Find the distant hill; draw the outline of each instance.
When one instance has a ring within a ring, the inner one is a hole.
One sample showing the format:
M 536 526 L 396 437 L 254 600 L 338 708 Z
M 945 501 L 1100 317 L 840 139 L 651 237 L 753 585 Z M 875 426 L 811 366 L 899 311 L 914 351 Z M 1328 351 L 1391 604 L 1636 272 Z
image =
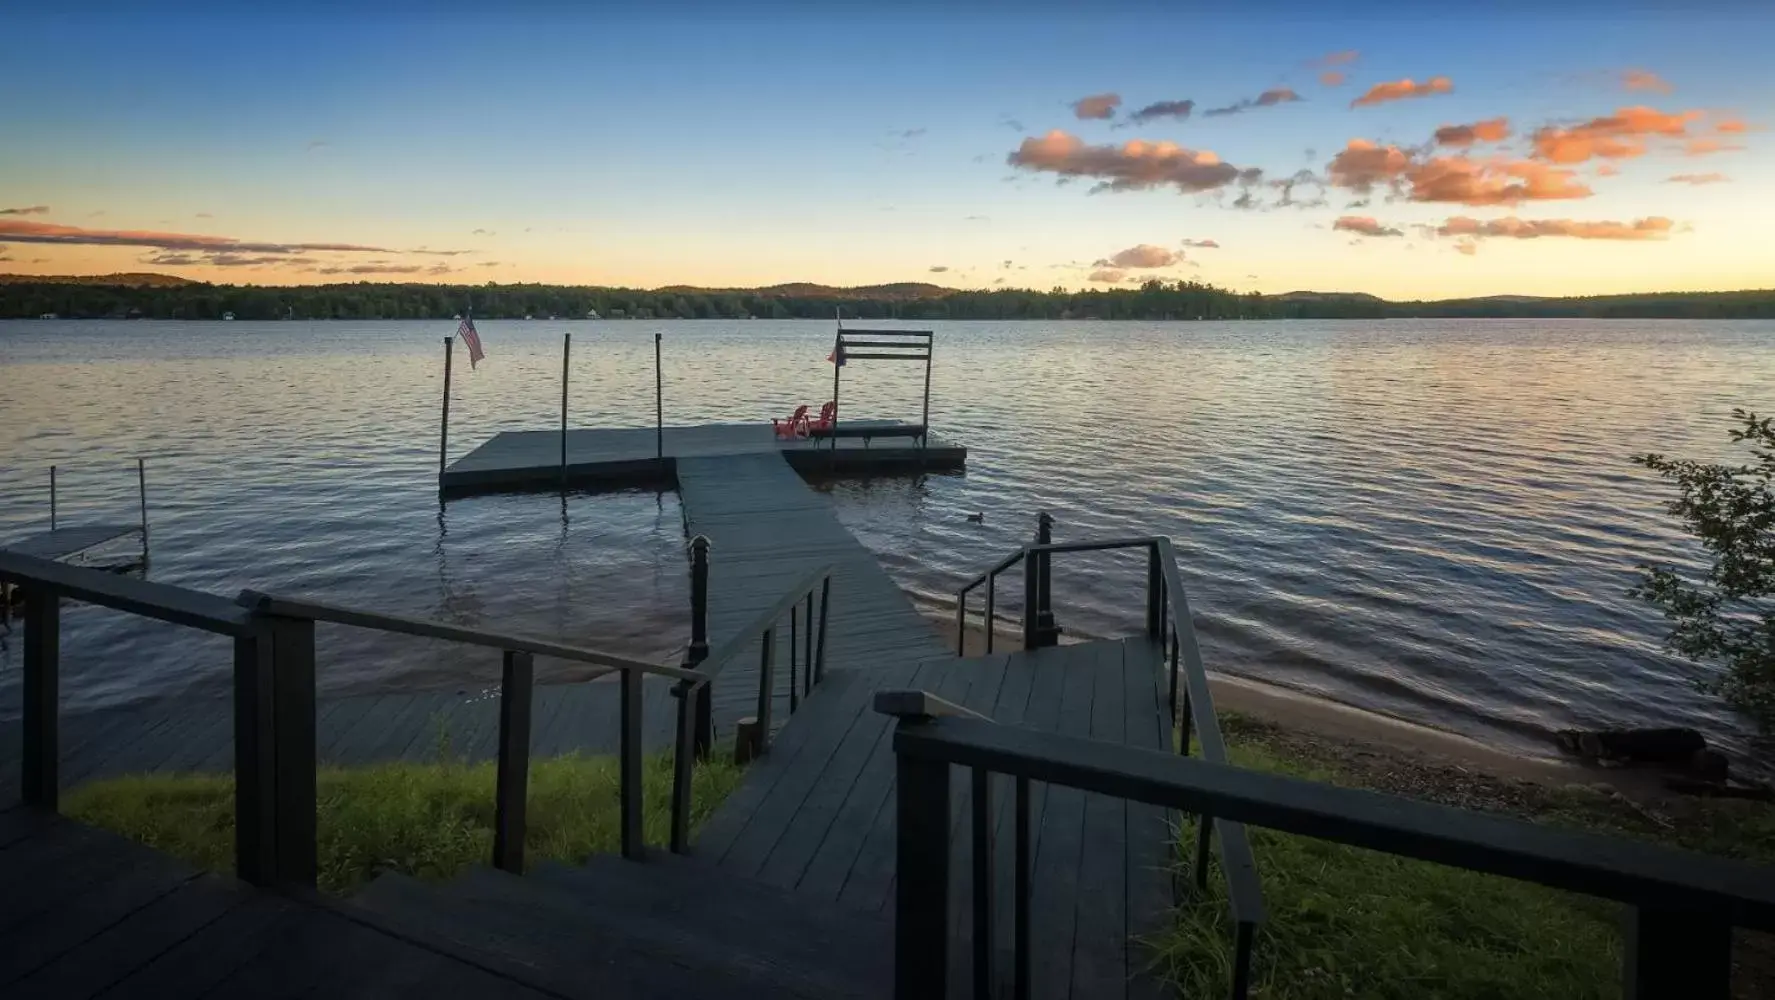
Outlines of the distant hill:
M 176 287 L 199 284 L 191 280 L 169 275 L 142 272 L 84 276 L 49 276 L 0 273 L 0 284 L 58 284 L 139 287 Z
M 656 288 L 653 292 L 665 294 L 741 295 L 777 298 L 912 301 L 942 298 L 962 291 L 922 282 L 902 282 L 870 286 L 840 287 L 809 283 L 788 283 L 756 288 L 712 288 L 678 285 Z
M 1383 303 L 1387 301 L 1367 293 L 1331 292 L 1321 292 L 1300 290 L 1265 297 L 1273 300 L 1284 301 L 1342 301 L 1376 303 Z

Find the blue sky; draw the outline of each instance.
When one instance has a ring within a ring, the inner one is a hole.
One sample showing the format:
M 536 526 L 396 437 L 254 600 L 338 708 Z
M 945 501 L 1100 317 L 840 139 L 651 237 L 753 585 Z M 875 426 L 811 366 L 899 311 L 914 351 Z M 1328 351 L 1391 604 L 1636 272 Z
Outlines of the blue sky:
M 734 285 L 806 280 L 845 284 L 921 279 L 962 286 L 1105 287 L 1150 278 L 1197 278 L 1245 290 L 1344 289 L 1401 297 L 1519 292 L 1546 294 L 1775 285 L 1768 125 L 1775 121 L 1774 20 L 1728 6 L 1703 17 L 1572 5 L 1550 15 L 1516 5 L 1484 18 L 1448 19 L 1433 11 L 1381 18 L 1278 5 L 1220 14 L 1178 5 L 1059 8 L 755 9 L 672 7 L 653 14 L 542 7 L 386 7 L 373 17 L 334 5 L 12 15 L 0 97 L 0 269 L 34 273 L 153 270 L 215 280 L 264 283 L 375 279 Z M 1199 190 L 1144 176 L 1126 190 L 1103 190 L 1131 142 L 1165 143 L 1261 174 Z M 1497 181 L 1560 169 L 1587 196 L 1470 201 L 1431 196 L 1419 170 L 1437 158 Z M 1360 191 L 1332 161 L 1355 138 L 1397 148 L 1408 163 Z M 1555 153 L 1536 145 L 1535 131 L 1602 121 L 1618 155 Z M 1006 158 L 1055 129 L 1080 143 L 1085 173 L 1067 180 L 1055 157 Z M 1506 117 L 1506 142 L 1437 148 L 1437 128 Z M 1374 84 L 1448 79 L 1430 95 L 1351 107 Z M 1651 108 L 1679 132 L 1641 132 L 1605 124 L 1629 107 Z M 1129 113 L 1154 101 L 1195 101 L 1192 116 L 1129 124 Z M 238 253 L 117 232 L 237 239 L 262 249 Z M 1111 119 L 1079 119 L 1072 102 L 1108 92 L 1122 99 Z M 1202 112 L 1283 89 L 1299 97 L 1212 118 Z M 1285 206 L 1272 182 L 1302 169 L 1317 179 Z M 1160 267 L 1097 265 L 1142 245 L 1166 251 L 1125 256 Z M 1627 87 L 1630 70 L 1651 74 L 1663 85 Z

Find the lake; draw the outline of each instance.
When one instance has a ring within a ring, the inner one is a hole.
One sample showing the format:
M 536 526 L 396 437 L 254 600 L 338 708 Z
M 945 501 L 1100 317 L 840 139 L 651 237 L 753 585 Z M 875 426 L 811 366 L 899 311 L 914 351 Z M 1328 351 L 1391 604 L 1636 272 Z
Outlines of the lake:
M 1772 408 L 1775 322 L 1454 321 L 936 323 L 932 428 L 971 449 L 967 474 L 832 483 L 838 514 L 920 600 L 948 611 L 955 587 L 1028 538 L 1038 509 L 1052 512 L 1059 540 L 1163 532 L 1175 540 L 1210 667 L 1491 741 L 1543 752 L 1549 730 L 1575 724 L 1691 724 L 1736 743 L 1747 725 L 1689 686 L 1692 668 L 1660 652 L 1661 620 L 1625 595 L 1642 560 L 1693 560 L 1695 552 L 1662 509 L 1669 488 L 1628 461 L 1641 450 L 1723 459 L 1731 407 Z M 436 501 L 443 322 L 235 323 L 0 321 L 0 541 L 48 527 L 48 466 L 58 464 L 63 521 L 135 519 L 134 456 L 146 456 L 155 579 L 230 594 L 249 586 L 524 632 L 649 656 L 670 657 L 687 637 L 687 586 L 679 505 L 672 493 L 537 494 Z M 499 430 L 558 427 L 562 334 L 572 333 L 569 409 L 574 427 L 652 425 L 654 332 L 662 333 L 667 423 L 762 420 L 831 396 L 830 321 L 592 322 L 484 321 L 487 359 L 473 372 L 458 351 L 451 425 L 452 459 Z M 64 704 L 69 711 L 175 695 L 220 695 L 229 683 L 227 642 L 91 607 L 66 610 Z M 498 675 L 496 655 L 322 626 L 319 679 L 325 693 L 478 682 Z M 1113 637 L 1141 627 L 1142 556 L 1068 556 L 1056 565 L 1056 615 L 1069 632 Z M 845 369 L 844 416 L 917 419 L 923 370 L 860 362 Z M 0 649 L 0 711 L 18 714 L 19 641 Z

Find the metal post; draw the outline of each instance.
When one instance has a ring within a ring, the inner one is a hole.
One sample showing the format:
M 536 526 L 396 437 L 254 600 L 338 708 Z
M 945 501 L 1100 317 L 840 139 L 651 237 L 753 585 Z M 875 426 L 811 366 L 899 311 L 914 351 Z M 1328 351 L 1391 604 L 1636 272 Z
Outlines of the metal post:
M 1014 870 L 1013 915 L 1014 929 L 1013 938 L 1014 983 L 1013 994 L 1015 1000 L 1028 1000 L 1031 989 L 1030 969 L 1031 965 L 1030 952 L 1031 828 L 1029 778 L 1017 775 L 1015 783 Z
M 1146 620 L 1147 634 L 1155 641 L 1162 643 L 1165 634 L 1164 630 L 1165 584 L 1158 545 L 1153 545 L 1149 550 L 1149 558 L 1147 588 L 1147 613 Z
M 669 844 L 673 853 L 686 854 L 689 847 L 689 816 L 691 808 L 693 769 L 697 741 L 695 703 L 696 694 L 690 689 L 690 681 L 681 681 L 673 687 L 677 702 L 677 734 L 674 755 Z
M 760 750 L 768 746 L 770 740 L 773 693 L 774 647 L 775 629 L 774 624 L 763 632 L 760 642 L 759 688 L 756 716 L 758 727 L 758 744 Z
M 642 675 L 634 669 L 623 669 L 620 678 L 620 736 L 619 779 L 621 853 L 626 859 L 639 860 L 645 857 L 642 818 L 643 801 L 642 744 Z
M 990 773 L 983 768 L 974 767 L 971 774 L 972 791 L 971 808 L 972 830 L 972 878 L 973 906 L 971 934 L 974 995 L 977 1000 L 990 1000 L 992 993 L 992 959 L 994 951 L 993 887 L 994 857 L 991 829 L 992 822 Z
M 278 884 L 314 887 L 318 865 L 317 840 L 316 735 L 314 622 L 308 619 L 270 618 L 272 654 L 272 737 L 275 774 L 274 788 L 276 880 Z
M 1730 995 L 1732 926 L 1713 914 L 1642 907 L 1626 911 L 1623 946 L 1623 1000 L 1724 1000 Z
M 236 637 L 234 644 L 233 739 L 235 758 L 235 857 L 237 878 L 263 887 L 276 881 L 275 751 L 272 739 L 272 645 L 269 626 L 261 620 L 251 634 Z
M 932 363 L 932 356 L 934 348 L 934 336 L 927 339 L 927 364 L 924 383 L 923 406 L 921 420 L 922 431 L 920 437 L 921 461 L 925 450 L 928 444 L 929 422 L 929 409 Z
M 829 615 L 831 579 L 829 574 L 822 579 L 817 641 L 814 657 L 810 670 L 813 683 L 819 683 L 823 678 L 825 662 L 827 627 Z
M 1025 650 L 1036 648 L 1039 644 L 1037 625 L 1040 604 L 1039 597 L 1039 573 L 1040 561 L 1026 547 L 1023 558 L 1024 580 L 1024 601 L 1023 642 Z
M 440 489 L 447 462 L 447 452 L 453 344 L 453 337 L 447 336 L 443 338 L 445 348 L 445 358 L 442 407 L 440 430 L 440 446 L 439 463 Z
M 517 874 L 523 873 L 526 826 L 527 786 L 533 700 L 533 655 L 527 652 L 506 650 L 503 654 L 499 709 L 498 750 L 496 777 L 493 866 Z
M 567 484 L 568 454 L 567 444 L 569 372 L 571 333 L 564 334 L 560 434 L 560 468 L 561 485 L 564 490 Z
M 996 585 L 996 574 L 989 573 L 985 585 L 983 618 L 984 638 L 984 653 L 991 654 L 994 650 L 994 645 Z M 962 650 L 958 648 L 958 655 L 965 655 Z
M 805 632 L 803 656 L 805 683 L 804 694 L 811 692 L 814 681 L 813 671 L 814 653 L 814 605 L 812 589 L 806 594 L 804 620 L 806 625 Z
M 1039 563 L 1036 621 L 1037 646 L 1057 646 L 1059 632 L 1052 609 L 1051 578 L 1052 553 L 1044 551 L 1035 556 Z M 1038 514 L 1037 544 L 1045 546 L 1052 543 L 1053 518 L 1045 511 Z
M 895 997 L 899 1000 L 923 1000 L 946 995 L 948 930 L 947 925 L 950 811 L 948 766 L 944 761 L 924 759 L 896 754 L 897 783 L 896 788 L 895 971 Z
M 656 331 L 654 336 L 655 344 L 656 378 L 656 457 L 663 460 L 663 381 L 661 357 L 661 343 L 662 335 Z
M 790 710 L 791 714 L 798 710 L 799 702 L 799 693 L 797 668 L 798 662 L 798 650 L 800 645 L 799 624 L 799 605 L 791 605 L 790 633 L 788 646 L 789 654 L 789 670 L 788 681 Z
M 834 373 L 832 403 L 833 407 L 833 418 L 830 430 L 830 447 L 835 457 L 838 438 L 840 378 L 843 365 L 842 326 L 840 321 L 839 331 L 835 336 L 835 344 L 832 356 Z
M 50 519 L 52 532 L 57 529 L 57 468 L 54 464 L 50 466 Z
M 687 668 L 693 668 L 707 658 L 709 651 L 707 633 L 709 557 L 710 542 L 706 536 L 699 535 L 690 542 L 691 562 L 691 638 L 683 664 Z M 695 757 L 706 758 L 711 751 L 713 743 L 711 685 L 703 684 L 689 695 L 694 701 L 692 705 Z
M 141 457 L 137 459 L 141 529 L 142 557 L 144 572 L 146 570 L 149 556 L 149 530 L 146 498 L 145 475 L 145 460 Z
M 35 585 L 26 588 L 25 595 L 22 727 L 24 740 L 22 760 L 21 798 L 24 803 L 55 811 L 59 800 L 59 594 L 45 586 Z

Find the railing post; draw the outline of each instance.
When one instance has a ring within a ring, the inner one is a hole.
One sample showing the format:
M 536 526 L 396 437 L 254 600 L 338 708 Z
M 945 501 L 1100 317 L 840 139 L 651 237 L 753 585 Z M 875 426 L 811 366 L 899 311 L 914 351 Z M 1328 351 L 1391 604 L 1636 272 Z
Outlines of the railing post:
M 792 605 L 790 611 L 790 636 L 788 645 L 789 661 L 788 687 L 790 712 L 792 714 L 798 710 L 799 702 L 799 693 L 797 669 L 799 642 L 799 605 Z
M 1013 996 L 1016 1000 L 1028 1000 L 1031 994 L 1030 928 L 1031 924 L 1030 900 L 1032 872 L 1031 843 L 1030 790 L 1029 778 L 1020 775 L 1015 778 L 1014 828 L 1013 959 L 1014 963 Z
M 317 841 L 316 732 L 314 622 L 304 619 L 273 617 L 268 621 L 272 643 L 273 718 L 271 731 L 274 743 L 276 832 L 274 838 L 278 883 L 310 887 L 316 884 L 318 862 Z
M 761 752 L 770 742 L 773 689 L 775 624 L 763 632 L 760 642 L 759 686 L 756 716 L 758 727 L 758 748 Z
M 55 810 L 59 803 L 59 594 L 46 585 L 27 586 L 25 594 L 22 728 L 23 732 L 21 798 L 25 804 Z
M 984 653 L 991 654 L 994 650 L 995 589 L 996 581 L 996 575 L 989 573 L 985 582 L 983 617 L 984 643 Z M 958 656 L 963 652 L 962 647 L 958 645 Z
M 813 683 L 818 684 L 823 678 L 826 656 L 826 644 L 830 602 L 831 578 L 829 574 L 822 579 L 819 617 L 817 629 L 817 643 L 810 671 Z
M 1023 565 L 1024 573 L 1024 600 L 1023 643 L 1025 649 L 1034 649 L 1038 643 L 1037 621 L 1039 613 L 1039 584 L 1040 562 L 1026 547 L 1024 551 Z
M 693 774 L 694 748 L 696 740 L 695 725 L 696 693 L 689 689 L 689 682 L 681 681 L 673 688 L 677 701 L 677 736 L 674 761 L 669 843 L 671 852 L 679 854 L 687 853 L 689 846 L 689 819 Z
M 895 901 L 895 995 L 898 1000 L 928 1000 L 945 997 L 948 935 L 947 921 L 950 813 L 948 764 L 942 761 L 924 759 L 896 753 L 896 821 L 897 827 Z
M 276 882 L 276 816 L 274 794 L 276 779 L 272 703 L 272 646 L 268 622 L 258 619 L 251 633 L 234 639 L 233 738 L 235 757 L 235 856 L 237 877 L 248 883 L 263 886 Z
M 706 536 L 698 535 L 690 542 L 691 564 L 691 639 L 683 664 L 687 668 L 694 668 L 708 657 L 709 651 L 707 635 L 709 558 L 710 541 Z M 704 684 L 690 693 L 695 757 L 706 758 L 712 750 L 713 738 L 711 685 Z
M 623 669 L 620 676 L 620 737 L 621 743 L 619 763 L 620 779 L 619 795 L 621 852 L 624 857 L 634 860 L 645 858 L 645 848 L 642 825 L 643 789 L 642 758 L 642 675 L 635 669 Z
M 1036 646 L 1057 646 L 1059 632 L 1052 609 L 1051 576 L 1052 552 L 1042 551 L 1035 558 L 1040 562 L 1037 577 Z M 1052 543 L 1053 518 L 1046 511 L 1038 513 L 1037 544 L 1046 546 Z
M 1146 592 L 1147 600 L 1146 627 L 1148 636 L 1161 644 L 1164 638 L 1165 584 L 1159 547 L 1155 543 L 1149 550 L 1147 588 Z
M 993 918 L 993 876 L 995 864 L 992 840 L 991 775 L 985 768 L 975 767 L 972 771 L 971 817 L 972 821 L 972 881 L 973 905 L 971 934 L 974 993 L 976 1000 L 990 1000 L 992 993 L 995 922 Z
M 965 620 L 967 591 L 958 591 L 955 618 L 955 647 L 957 655 L 965 655 Z
M 1623 1000 L 1725 1000 L 1730 994 L 1732 926 L 1711 915 L 1697 912 L 1640 907 L 1626 911 L 1623 956 Z
M 507 650 L 503 654 L 499 710 L 498 751 L 496 778 L 493 866 L 520 875 L 524 868 L 527 798 L 527 780 L 530 751 L 533 698 L 533 658 L 531 653 Z
M 803 656 L 805 683 L 804 695 L 811 692 L 815 679 L 813 673 L 814 651 L 814 605 L 813 594 L 810 588 L 806 596 L 804 617 L 805 629 Z

